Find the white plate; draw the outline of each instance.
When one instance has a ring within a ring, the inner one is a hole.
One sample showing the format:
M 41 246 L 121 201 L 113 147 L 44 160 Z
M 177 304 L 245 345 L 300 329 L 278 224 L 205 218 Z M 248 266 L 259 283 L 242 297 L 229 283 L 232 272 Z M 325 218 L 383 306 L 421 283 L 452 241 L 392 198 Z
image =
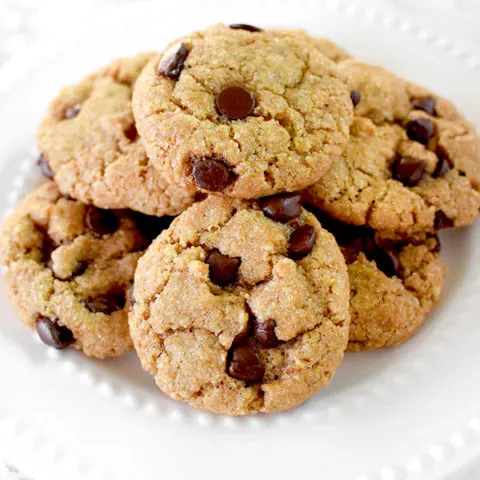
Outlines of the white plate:
M 479 339 L 480 230 L 480 226 L 443 235 L 444 257 L 450 268 L 444 299 L 419 334 L 402 348 L 363 354 L 349 354 L 331 385 L 303 406 L 285 413 L 239 419 L 208 415 L 163 397 L 133 355 L 103 362 L 86 359 L 74 351 L 57 352 L 44 346 L 16 318 L 2 286 L 0 294 L 0 455 L 36 480 L 84 479 L 239 479 L 250 478 L 353 480 L 443 479 L 480 455 L 480 356 Z M 362 59 L 378 62 L 453 99 L 472 120 L 480 124 L 479 86 L 480 62 L 462 46 L 394 15 L 329 1 L 235 2 L 177 0 L 159 7 L 160 2 L 132 5 L 101 12 L 83 27 L 82 39 L 61 38 L 51 45 L 37 45 L 0 71 L 0 210 L 10 209 L 38 180 L 32 148 L 36 126 L 51 98 L 61 86 L 75 81 L 113 57 L 161 47 L 171 38 L 215 22 L 249 22 L 257 25 L 302 27 L 337 40 Z

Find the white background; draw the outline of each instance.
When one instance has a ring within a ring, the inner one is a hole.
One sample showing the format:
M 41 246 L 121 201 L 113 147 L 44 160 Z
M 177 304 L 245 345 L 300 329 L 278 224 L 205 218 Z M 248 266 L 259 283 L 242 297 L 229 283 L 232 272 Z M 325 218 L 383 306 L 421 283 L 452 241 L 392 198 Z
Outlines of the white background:
M 96 11 L 113 5 L 133 2 L 128 0 L 0 0 L 0 68 L 12 58 L 39 40 L 43 41 L 81 35 L 82 27 Z M 480 0 L 349 0 L 352 4 L 356 3 L 363 8 L 370 6 L 380 6 L 398 11 L 405 17 L 414 19 L 417 24 L 423 25 L 431 31 L 439 33 L 448 32 L 449 38 L 454 38 L 456 31 L 460 31 L 472 50 L 478 51 L 480 44 Z M 453 480 L 480 480 L 480 466 L 471 466 L 468 470 L 463 472 Z M 0 460 L 0 480 L 9 479 L 24 479 L 24 477 L 12 467 L 7 470 Z M 161 0 L 158 0 L 159 16 L 159 28 L 161 28 Z M 274 24 L 275 12 L 272 12 L 272 22 Z M 279 7 L 283 3 L 279 0 Z

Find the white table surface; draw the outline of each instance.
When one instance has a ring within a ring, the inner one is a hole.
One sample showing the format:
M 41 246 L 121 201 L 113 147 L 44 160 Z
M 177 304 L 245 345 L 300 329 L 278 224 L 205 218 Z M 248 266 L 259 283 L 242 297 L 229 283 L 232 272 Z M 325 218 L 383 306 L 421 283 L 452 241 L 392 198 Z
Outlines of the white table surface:
M 82 23 L 98 10 L 112 6 L 133 2 L 135 0 L 84 0 L 80 1 L 60 0 L 0 0 L 0 68 L 12 58 L 37 41 L 47 41 L 64 36 L 81 36 Z M 467 43 L 466 47 L 476 50 L 480 49 L 480 0 L 349 0 L 350 4 L 357 4 L 363 8 L 370 6 L 401 12 L 403 16 L 412 18 L 419 24 L 423 24 L 431 30 L 441 33 L 448 29 L 448 37 L 454 37 L 456 32 L 462 32 L 462 38 Z M 0 451 L 0 480 L 35 480 L 27 478 L 13 466 L 3 464 Z M 468 466 L 465 470 L 448 480 L 480 480 L 480 464 Z M 161 11 L 161 0 L 158 4 Z M 279 8 L 282 0 L 278 0 Z

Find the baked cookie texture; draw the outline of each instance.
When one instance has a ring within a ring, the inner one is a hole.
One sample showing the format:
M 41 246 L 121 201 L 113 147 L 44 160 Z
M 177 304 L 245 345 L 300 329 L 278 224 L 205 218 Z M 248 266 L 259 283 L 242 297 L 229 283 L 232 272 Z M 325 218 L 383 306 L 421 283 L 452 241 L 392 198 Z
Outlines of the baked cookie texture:
M 314 216 L 299 207 L 295 218 L 283 216 L 269 208 L 268 202 L 261 207 L 243 201 L 211 196 L 182 214 L 154 241 L 140 261 L 135 277 L 134 295 L 136 302 L 130 315 L 130 328 L 135 347 L 145 370 L 153 375 L 159 388 L 170 397 L 211 412 L 235 415 L 279 411 L 299 404 L 328 384 L 341 361 L 348 341 L 349 317 L 349 285 L 345 261 L 332 235 L 321 228 Z
M 102 208 L 116 209 L 129 208 L 151 215 L 176 215 L 194 202 L 194 193 L 169 181 L 150 164 L 135 126 L 131 105 L 132 88 L 141 70 L 154 54 L 142 54 L 135 57 L 118 59 L 99 71 L 89 76 L 79 84 L 63 89 L 50 106 L 48 114 L 39 127 L 37 138 L 38 148 L 43 154 L 40 161 L 44 173 L 55 180 L 62 192 L 85 203 L 92 204 Z
M 304 188 L 318 180 L 341 154 L 348 139 L 348 131 L 352 116 L 352 104 L 348 90 L 335 65 L 301 36 L 291 35 L 278 36 L 268 31 L 254 32 L 217 25 L 202 32 L 198 32 L 175 42 L 162 54 L 155 56 L 147 65 L 136 83 L 133 96 L 134 115 L 150 159 L 162 173 L 178 182 L 205 192 L 220 191 L 227 196 L 250 199 Z
M 440 298 L 445 279 L 446 269 L 440 259 L 440 242 L 436 236 L 429 236 L 414 242 L 394 242 L 382 238 L 369 228 L 350 225 L 338 221 L 322 212 L 313 209 L 323 228 L 334 234 L 347 263 L 351 292 L 350 306 L 351 320 L 348 351 L 361 351 L 401 345 L 413 336 L 423 323 L 427 315 L 434 307 Z
M 8 293 L 21 320 L 29 327 L 36 328 L 41 338 L 48 344 L 59 349 L 70 345 L 87 355 L 100 358 L 120 355 L 133 349 L 129 333 L 127 314 L 130 304 L 129 296 L 125 293 L 131 286 L 138 259 L 147 245 L 147 241 L 139 232 L 132 216 L 125 212 L 101 210 L 64 197 L 53 182 L 48 182 L 27 196 L 5 222 L 0 232 L 0 263 L 8 267 L 5 279 Z
M 319 37 L 314 37 L 312 36 L 304 30 L 288 29 L 271 29 L 270 32 L 279 37 L 287 37 L 299 39 L 308 42 L 322 54 L 336 63 L 351 58 L 351 55 L 344 49 L 327 38 Z
M 433 233 L 443 228 L 468 226 L 477 218 L 480 206 L 480 141 L 473 126 L 449 102 L 434 95 L 422 88 L 407 82 L 378 66 L 361 63 L 354 59 L 339 63 L 339 69 L 346 75 L 351 90 L 357 94 L 356 117 L 352 125 L 349 142 L 341 159 L 307 192 L 308 200 L 342 221 L 358 225 L 365 225 L 382 232 L 384 236 L 409 238 L 426 233 Z

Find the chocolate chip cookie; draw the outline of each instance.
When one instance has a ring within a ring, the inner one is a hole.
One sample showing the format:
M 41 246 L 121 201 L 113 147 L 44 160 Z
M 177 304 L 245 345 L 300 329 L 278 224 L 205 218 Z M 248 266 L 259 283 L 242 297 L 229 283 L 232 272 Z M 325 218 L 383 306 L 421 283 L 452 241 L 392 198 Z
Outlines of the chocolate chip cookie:
M 446 269 L 440 260 L 440 243 L 436 236 L 425 237 L 422 241 L 398 243 L 381 239 L 372 229 L 346 224 L 336 220 L 324 213 L 313 209 L 323 228 L 333 233 L 347 262 L 351 291 L 350 310 L 351 316 L 350 337 L 348 347 L 349 351 L 369 350 L 399 345 L 411 338 L 422 324 L 428 314 L 439 300 L 444 283 Z
M 307 192 L 308 200 L 337 218 L 348 223 L 368 226 L 392 237 L 411 237 L 449 227 L 462 227 L 470 224 L 478 217 L 480 205 L 480 141 L 474 126 L 466 121 L 449 102 L 399 78 L 380 67 L 348 60 L 339 64 L 340 70 L 347 75 L 357 116 L 352 124 L 350 138 L 341 160 L 335 163 L 326 175 Z
M 329 383 L 342 359 L 348 340 L 349 316 L 349 285 L 345 261 L 332 235 L 320 227 L 314 216 L 301 208 L 299 195 L 266 198 L 255 204 L 214 195 L 194 205 L 174 220 L 169 229 L 164 231 L 150 247 L 140 261 L 136 272 L 134 294 L 136 301 L 129 318 L 132 337 L 143 367 L 153 375 L 159 388 L 171 397 L 212 412 L 235 415 L 278 411 L 298 405 Z
M 318 180 L 341 154 L 347 140 L 353 107 L 349 92 L 335 65 L 303 38 L 292 35 L 279 36 L 271 32 L 217 25 L 174 42 L 165 52 L 157 56 L 145 67 L 136 84 L 133 96 L 134 114 L 149 157 L 161 172 L 178 182 L 205 192 L 221 192 L 227 196 L 250 199 L 281 192 L 289 192 L 304 188 Z
M 137 215 L 122 211 L 109 211 L 86 205 L 63 196 L 53 182 L 48 182 L 26 197 L 4 224 L 0 232 L 0 262 L 8 267 L 5 278 L 9 295 L 22 321 L 28 326 L 37 330 L 39 336 L 46 344 L 59 349 L 71 346 L 82 351 L 87 355 L 99 358 L 120 355 L 133 349 L 129 334 L 127 317 L 130 301 L 127 291 L 131 286 L 137 261 L 151 238 L 161 229 L 159 223 L 166 220 Z
M 131 97 L 133 85 L 142 68 L 153 55 L 142 54 L 136 57 L 119 59 L 76 85 L 64 89 L 52 103 L 48 114 L 40 126 L 37 139 L 38 147 L 42 154 L 39 160 L 39 165 L 44 175 L 55 180 L 62 192 L 84 202 L 103 208 L 129 208 L 151 215 L 177 215 L 194 201 L 194 193 L 169 181 L 150 164 L 135 126 L 131 106 Z

